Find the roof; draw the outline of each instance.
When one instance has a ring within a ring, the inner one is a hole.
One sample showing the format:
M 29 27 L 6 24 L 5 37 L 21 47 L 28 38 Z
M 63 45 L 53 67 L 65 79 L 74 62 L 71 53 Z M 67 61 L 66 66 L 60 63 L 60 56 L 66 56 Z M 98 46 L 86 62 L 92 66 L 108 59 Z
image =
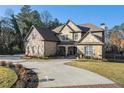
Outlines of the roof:
M 74 45 L 76 43 L 74 42 L 70 42 L 72 41 L 68 42 L 60 42 L 59 45 Z
M 44 28 L 36 28 L 41 35 L 43 36 L 44 40 L 51 41 L 59 41 L 58 37 L 54 34 L 56 33 L 52 31 Z
M 100 43 L 95 43 L 92 42 L 91 44 L 100 44 L 101 43 L 102 45 L 103 43 L 102 37 L 99 36 L 91 33 L 91 32 L 88 31 L 78 42 L 80 44 L 81 41 L 89 34 L 90 34 L 95 37 L 99 42 L 100 40 Z M 90 44 L 89 42 L 85 42 L 84 44 Z
M 80 29 L 81 29 L 82 32 L 88 32 L 89 31 L 94 32 L 99 31 L 103 31 L 103 29 L 99 27 L 97 27 L 97 26 L 90 23 L 87 24 L 77 25 L 76 26 Z M 68 27 L 67 23 L 64 25 L 60 25 L 62 26 L 57 27 L 54 29 L 52 30 L 56 33 L 59 33 L 64 27 L 65 26 L 67 25 Z
M 56 33 L 52 31 L 45 28 L 32 26 L 27 36 L 26 35 L 26 39 L 30 34 L 33 28 L 36 28 L 37 30 L 43 38 L 44 40 L 49 41 L 59 41 L 58 37 L 54 34 Z
M 56 33 L 60 33 L 59 32 L 64 26 L 65 25 L 60 25 L 62 26 L 59 26 L 52 30 L 53 31 Z
M 81 30 L 73 21 L 69 20 L 65 23 L 65 24 L 58 27 L 52 30 L 56 33 L 60 33 L 66 25 L 68 27 L 74 32 L 81 32 Z M 68 24 L 71 23 L 77 27 L 77 29 L 75 30 Z
M 102 42 L 103 42 L 103 41 L 102 37 L 101 37 L 97 35 L 93 34 L 96 38 Z
M 87 24 L 78 25 L 79 28 L 82 29 L 83 32 L 92 31 L 90 32 L 103 31 L 103 29 L 99 27 L 98 27 L 95 25 L 89 23 Z

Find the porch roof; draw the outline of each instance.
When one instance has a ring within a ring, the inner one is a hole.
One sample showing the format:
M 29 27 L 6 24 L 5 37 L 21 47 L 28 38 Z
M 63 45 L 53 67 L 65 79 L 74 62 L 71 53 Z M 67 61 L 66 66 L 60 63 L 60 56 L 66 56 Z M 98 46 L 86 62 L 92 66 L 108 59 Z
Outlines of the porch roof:
M 57 44 L 59 45 L 76 45 L 76 42 L 61 42 L 59 43 Z

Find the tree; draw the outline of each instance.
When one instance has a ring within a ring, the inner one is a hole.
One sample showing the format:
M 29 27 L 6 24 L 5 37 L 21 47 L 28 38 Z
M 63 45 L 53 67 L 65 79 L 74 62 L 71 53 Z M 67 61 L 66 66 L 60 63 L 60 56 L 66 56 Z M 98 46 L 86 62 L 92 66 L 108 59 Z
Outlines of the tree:
M 15 36 L 14 30 L 9 26 L 8 27 L 8 22 L 5 18 L 1 20 L 0 21 L 1 25 L 0 34 L 0 54 L 6 53 L 10 53 L 10 50 L 12 53 L 12 47 L 14 46 L 9 46 L 13 43 L 15 39 L 14 35 Z
M 43 11 L 42 13 L 41 11 L 41 20 L 46 28 L 50 27 L 49 26 L 49 22 L 53 19 L 52 18 L 51 14 L 47 11 Z
M 12 27 L 13 30 L 14 28 L 15 34 L 15 38 L 16 38 L 14 42 L 15 42 L 15 43 L 18 47 L 20 50 L 21 52 L 23 49 L 23 42 L 22 35 L 20 31 L 19 26 L 17 22 L 17 20 L 15 16 L 14 11 L 10 9 L 7 9 L 6 12 L 6 16 L 7 14 L 10 21 L 10 23 Z
M 19 25 L 20 30 L 22 34 L 23 39 L 24 39 L 29 30 L 32 25 L 39 26 L 43 25 L 42 24 L 41 20 L 40 19 L 40 15 L 38 11 L 36 10 L 32 11 L 31 6 L 28 6 L 26 5 L 21 8 L 21 12 L 17 14 L 17 21 Z
M 55 28 L 60 25 L 61 25 L 61 24 L 57 18 L 53 19 L 52 20 L 52 16 L 48 11 L 44 11 L 40 14 L 37 10 L 33 10 L 32 11 L 31 6 L 27 5 L 24 5 L 20 10 L 20 12 L 16 14 L 14 14 L 14 11 L 10 9 L 6 10 L 6 15 L 7 15 L 6 17 L 2 17 L 2 19 L 0 21 L 0 53 L 7 53 L 7 54 L 12 52 L 15 51 L 16 53 L 21 50 L 21 51 L 23 50 L 23 46 L 24 44 L 23 40 L 25 37 L 27 33 L 28 33 L 31 26 L 34 25 L 38 27 L 45 27 L 51 30 Z
M 120 32 L 118 31 L 113 31 L 110 33 L 109 40 L 109 45 L 112 49 L 112 51 L 117 52 L 119 51 L 120 47 L 120 42 L 121 44 L 120 39 L 121 41 L 120 36 Z
M 49 24 L 48 28 L 52 30 L 53 29 L 61 25 L 62 25 L 62 22 L 61 24 L 57 18 L 53 19 L 55 20 L 49 22 Z
M 17 14 L 17 21 L 19 25 L 20 30 L 22 34 L 23 39 L 24 38 L 30 28 L 32 24 L 30 19 L 31 7 L 27 5 L 26 5 L 21 8 L 21 12 Z
M 31 12 L 31 16 L 30 14 L 32 24 L 38 27 L 41 27 L 43 24 L 41 20 L 39 12 L 36 10 L 35 10 Z

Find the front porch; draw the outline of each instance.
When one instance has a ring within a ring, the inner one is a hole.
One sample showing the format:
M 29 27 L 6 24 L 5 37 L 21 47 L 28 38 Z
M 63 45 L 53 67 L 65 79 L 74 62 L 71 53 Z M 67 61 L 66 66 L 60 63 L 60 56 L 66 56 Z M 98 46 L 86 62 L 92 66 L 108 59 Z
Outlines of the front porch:
M 77 53 L 77 47 L 74 45 L 58 45 L 57 50 L 57 55 L 63 56 L 76 55 Z

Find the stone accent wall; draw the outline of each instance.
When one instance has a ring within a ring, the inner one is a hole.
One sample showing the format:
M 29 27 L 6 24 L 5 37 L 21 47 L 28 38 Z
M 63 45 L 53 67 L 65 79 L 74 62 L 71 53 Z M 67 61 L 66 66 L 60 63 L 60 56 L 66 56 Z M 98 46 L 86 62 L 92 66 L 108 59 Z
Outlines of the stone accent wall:
M 61 36 L 64 35 L 68 35 L 68 39 L 70 40 L 66 41 L 66 42 L 73 41 L 74 41 L 74 33 L 71 32 L 73 32 L 68 26 L 64 26 L 66 27 L 60 32 L 62 33 L 57 36 L 60 38 L 60 40 L 65 42 L 63 39 L 61 39 Z M 78 39 L 75 41 L 78 41 L 81 37 L 81 33 L 77 33 L 78 35 Z
M 104 46 L 100 45 L 92 45 L 93 49 L 93 58 L 97 58 L 102 59 L 102 47 Z M 88 45 L 78 45 L 77 48 L 77 53 L 83 55 L 85 54 L 85 50 L 84 47 Z
M 44 42 L 42 37 L 39 33 L 34 27 L 29 36 L 30 37 L 28 37 L 26 42 L 25 43 L 25 55 L 28 56 L 35 56 L 39 57 L 44 56 Z
M 80 43 L 100 43 L 100 41 L 94 37 L 90 32 Z
M 70 41 L 73 41 L 73 34 L 70 32 L 74 32 L 67 26 L 65 26 L 61 32 L 62 33 L 57 36 L 61 39 L 60 40 L 65 42 L 61 37 L 62 36 L 68 35 L 68 39 L 70 39 L 66 42 Z
M 25 54 L 28 56 L 35 56 L 40 57 L 44 56 L 44 41 L 38 41 L 36 42 L 28 42 L 26 46 Z

